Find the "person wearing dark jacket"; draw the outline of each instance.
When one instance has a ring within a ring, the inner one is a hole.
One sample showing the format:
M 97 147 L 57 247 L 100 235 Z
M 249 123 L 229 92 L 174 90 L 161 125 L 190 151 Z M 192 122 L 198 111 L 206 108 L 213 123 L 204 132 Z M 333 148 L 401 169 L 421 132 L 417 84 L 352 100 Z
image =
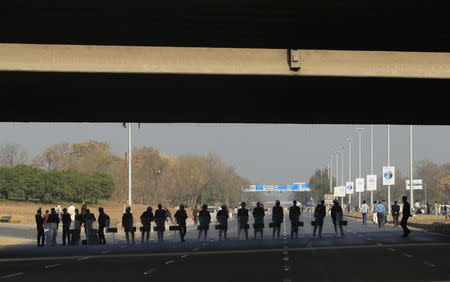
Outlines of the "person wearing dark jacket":
M 81 227 L 83 223 L 84 220 L 82 215 L 80 214 L 78 209 L 76 207 L 75 211 L 74 220 L 74 229 L 72 230 L 71 239 L 71 245 L 79 245 L 79 244 L 81 237 Z
M 126 207 L 125 213 L 123 214 L 122 219 L 122 225 L 124 229 L 126 235 L 127 243 L 128 244 L 130 243 L 129 236 L 131 232 L 132 241 L 132 245 L 133 244 L 135 243 L 135 239 L 133 225 L 134 221 L 133 220 L 133 216 L 131 212 L 131 207 Z
M 142 226 L 141 232 L 142 236 L 141 243 L 142 245 L 144 242 L 144 236 L 146 233 L 146 242 L 148 243 L 150 236 L 151 227 L 151 223 L 154 219 L 153 213 L 152 211 L 152 207 L 147 207 L 147 210 L 143 212 L 140 218 Z
M 47 247 L 52 246 L 56 246 L 57 230 L 58 230 L 59 222 L 60 222 L 58 214 L 56 212 L 55 208 L 51 208 L 51 212 L 48 217 L 46 224 L 47 224 L 47 228 L 49 229 L 47 239 Z
M 257 201 L 256 206 L 253 210 L 252 214 L 254 219 L 254 239 L 256 239 L 256 236 L 259 231 L 262 240 L 263 236 L 264 218 L 265 214 L 263 206 L 262 208 L 260 202 L 258 202 Z
M 293 202 L 293 206 L 290 207 L 289 212 L 289 217 L 291 224 L 291 239 L 295 238 L 294 237 L 294 233 L 295 233 L 295 237 L 298 238 L 298 233 L 299 227 L 298 227 L 300 212 L 301 214 L 299 206 L 297 206 L 297 202 L 295 199 Z
M 315 209 L 314 214 L 315 221 L 313 235 L 315 238 L 317 228 L 319 228 L 319 237 L 322 237 L 322 230 L 324 219 L 326 215 L 326 208 L 324 204 L 326 202 L 323 200 L 321 200 L 319 204 L 318 203 Z
M 207 209 L 207 205 L 205 204 L 203 204 L 198 216 L 199 220 L 199 228 L 198 239 L 199 241 L 203 232 L 204 234 L 204 239 L 205 241 L 207 236 L 207 232 L 209 229 L 209 225 L 211 221 L 211 217 L 210 213 Z
M 38 247 L 43 246 L 45 246 L 44 242 L 45 240 L 44 223 L 44 220 L 42 216 L 42 212 L 41 208 L 39 208 L 35 216 L 36 225 L 37 233 L 37 245 Z
M 156 225 L 158 237 L 158 241 L 161 242 L 163 241 L 163 236 L 165 228 L 165 223 L 167 219 L 166 216 L 167 215 L 166 211 L 162 208 L 162 204 L 159 203 L 158 205 L 158 209 L 156 211 L 155 209 L 154 220 L 156 224 Z
M 403 229 L 403 235 L 400 237 L 404 238 L 407 238 L 411 232 L 407 227 L 407 222 L 409 218 L 411 215 L 411 209 L 410 205 L 407 201 L 407 197 L 403 195 L 402 199 L 403 205 L 403 209 L 402 211 L 403 215 L 401 220 L 400 225 Z
M 272 221 L 274 225 L 273 230 L 273 240 L 275 237 L 275 233 L 277 233 L 277 238 L 279 238 L 280 234 L 281 223 L 283 222 L 284 218 L 283 208 L 280 205 L 280 201 L 278 200 L 276 200 L 275 205 L 272 209 Z
M 399 224 L 399 220 L 398 222 L 400 211 L 400 207 L 397 203 L 397 201 L 394 201 L 394 203 L 391 207 L 391 211 L 393 219 L 394 226 L 397 227 Z
M 66 208 L 63 208 L 62 210 L 63 212 L 61 216 L 62 223 L 63 225 L 62 241 L 64 246 L 66 245 L 66 237 L 67 239 L 67 244 L 70 245 L 71 241 L 70 234 L 71 218 L 69 213 L 68 213 Z
M 344 236 L 343 231 L 342 221 L 343 219 L 343 211 L 337 200 L 334 200 L 333 202 L 334 204 L 331 209 L 331 215 L 333 223 L 336 236 L 338 236 L 337 226 L 338 227 L 339 225 L 339 229 L 341 233 L 341 236 Z
M 104 211 L 103 207 L 99 207 L 98 209 L 99 213 L 98 220 L 98 233 L 99 243 L 102 244 L 106 244 L 105 236 L 104 231 L 105 228 L 109 227 L 110 218 Z
M 186 234 L 187 230 L 186 226 L 187 214 L 185 208 L 183 204 L 182 203 L 179 207 L 179 210 L 176 211 L 174 215 L 176 221 L 180 228 L 179 232 L 181 241 L 183 242 L 185 241 L 184 238 Z
M 238 239 L 240 239 L 240 235 L 242 230 L 244 230 L 244 235 L 245 233 L 246 240 L 248 240 L 248 222 L 249 216 L 248 209 L 244 208 L 246 207 L 246 203 L 244 202 L 241 203 L 241 207 L 242 208 L 238 209 L 237 217 L 238 227 Z
M 219 223 L 219 240 L 223 240 L 222 239 L 223 236 L 224 240 L 227 240 L 227 236 L 228 222 L 229 214 L 226 203 L 225 205 L 224 203 L 221 208 L 222 209 L 218 211 L 216 216 L 217 220 Z

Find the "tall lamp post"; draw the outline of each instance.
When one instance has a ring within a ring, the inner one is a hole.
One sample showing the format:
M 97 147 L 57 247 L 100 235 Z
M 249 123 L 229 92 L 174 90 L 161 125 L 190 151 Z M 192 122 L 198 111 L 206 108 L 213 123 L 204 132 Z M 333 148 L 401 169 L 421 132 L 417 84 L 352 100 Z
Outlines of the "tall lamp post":
M 361 178 L 361 131 L 365 128 L 356 128 L 356 129 L 358 132 L 358 156 L 359 154 L 358 158 L 359 174 L 359 178 Z M 361 204 L 361 192 L 358 192 L 358 207 L 360 210 Z
M 132 137 L 132 123 L 128 123 L 127 126 L 128 124 L 128 205 L 131 206 L 132 204 L 132 172 L 131 165 L 132 151 L 131 147 Z
M 351 180 L 351 145 L 352 139 L 350 138 L 348 138 L 349 146 L 349 160 L 348 164 L 349 166 L 348 179 L 349 183 Z M 349 194 L 349 198 L 348 203 L 351 209 L 351 194 Z
M 390 126 L 388 123 L 387 128 L 387 165 L 390 166 Z M 391 212 L 391 200 L 390 185 L 388 185 L 388 214 L 392 213 Z
M 409 128 L 409 136 L 410 146 L 409 150 L 410 160 L 410 202 L 411 210 L 412 214 L 414 214 L 414 210 L 413 208 L 414 204 L 413 193 L 413 153 L 412 149 L 413 143 L 413 136 L 412 125 L 410 125 Z
M 370 151 L 371 159 L 370 169 L 371 171 L 371 175 L 373 175 L 373 158 L 374 140 L 373 131 L 374 127 L 375 126 L 371 125 L 371 141 L 370 145 L 371 153 Z M 373 201 L 373 191 L 370 191 L 370 205 L 372 205 Z

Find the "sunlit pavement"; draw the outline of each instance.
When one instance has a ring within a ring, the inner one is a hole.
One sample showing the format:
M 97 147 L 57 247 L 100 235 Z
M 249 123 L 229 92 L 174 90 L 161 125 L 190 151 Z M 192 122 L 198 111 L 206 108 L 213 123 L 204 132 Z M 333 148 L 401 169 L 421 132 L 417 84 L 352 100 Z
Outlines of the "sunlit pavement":
M 290 239 L 290 225 L 287 221 L 282 225 L 279 239 L 272 240 L 272 230 L 268 228 L 270 216 L 266 216 L 266 226 L 263 240 L 253 238 L 253 227 L 249 231 L 249 241 L 242 236 L 238 241 L 236 219 L 229 221 L 228 240 L 218 241 L 218 232 L 212 224 L 206 241 L 197 240 L 197 232 L 194 227 L 189 227 L 185 242 L 181 242 L 177 233 L 165 232 L 165 241 L 158 244 L 154 239 L 148 244 L 140 244 L 140 236 L 136 236 L 136 245 L 128 245 L 121 239 L 112 244 L 97 246 L 89 246 L 38 248 L 34 246 L 19 246 L 3 248 L 0 252 L 0 280 L 35 281 L 45 281 L 64 278 L 64 281 L 80 280 L 78 273 L 83 272 L 83 280 L 109 279 L 107 281 L 142 280 L 165 281 L 185 280 L 192 281 L 245 281 L 255 279 L 262 281 L 359 281 L 363 280 L 384 281 L 415 281 L 450 280 L 450 236 L 415 231 L 406 239 L 400 238 L 401 228 L 386 225 L 383 229 L 371 223 L 364 227 L 360 221 L 349 219 L 344 231 L 344 237 L 335 237 L 330 217 L 326 217 L 322 238 L 312 236 L 311 215 L 307 213 L 300 216 L 305 225 L 300 228 L 299 239 Z M 156 233 L 151 233 L 152 238 L 156 237 Z

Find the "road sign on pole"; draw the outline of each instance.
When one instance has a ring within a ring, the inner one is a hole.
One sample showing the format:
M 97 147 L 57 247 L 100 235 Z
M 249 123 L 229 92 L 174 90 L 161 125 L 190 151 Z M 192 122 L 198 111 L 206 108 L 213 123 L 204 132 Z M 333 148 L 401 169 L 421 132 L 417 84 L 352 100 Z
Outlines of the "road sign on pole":
M 366 179 L 362 178 L 358 178 L 356 179 L 355 192 L 364 192 L 364 180 Z
M 347 194 L 349 194 L 350 195 L 354 193 L 354 183 L 352 182 L 346 182 L 346 187 L 345 185 L 346 193 Z
M 414 179 L 413 182 L 413 190 L 422 190 L 423 188 L 423 186 L 422 179 Z M 408 178 L 406 181 L 406 190 L 410 190 L 410 181 Z
M 377 175 L 367 175 L 367 190 L 370 191 L 376 191 L 377 189 Z

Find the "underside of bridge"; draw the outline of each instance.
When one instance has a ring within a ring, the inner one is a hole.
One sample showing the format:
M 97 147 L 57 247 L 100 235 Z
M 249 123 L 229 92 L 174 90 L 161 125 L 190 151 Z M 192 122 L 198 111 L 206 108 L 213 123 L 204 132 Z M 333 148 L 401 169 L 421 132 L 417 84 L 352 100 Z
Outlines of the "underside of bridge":
M 120 4 L 104 1 L 91 1 L 87 4 L 44 1 L 37 3 L 14 1 L 2 4 L 0 23 L 0 44 L 43 45 L 103 46 L 235 48 L 275 49 L 284 52 L 289 49 L 355 52 L 341 58 L 340 53 L 331 61 L 314 61 L 317 56 L 300 55 L 301 68 L 299 73 L 284 73 L 270 72 L 260 75 L 265 65 L 262 60 L 257 72 L 237 73 L 230 71 L 183 71 L 184 60 L 174 71 L 167 71 L 163 68 L 151 70 L 139 66 L 133 70 L 95 69 L 101 60 L 100 56 L 91 59 L 93 68 L 70 69 L 81 61 L 74 55 L 71 64 L 54 69 L 36 68 L 36 61 L 26 49 L 21 52 L 15 66 L 0 68 L 1 109 L 0 121 L 87 121 L 116 122 L 129 121 L 152 122 L 256 122 L 287 123 L 351 123 L 450 124 L 450 118 L 444 101 L 449 84 L 449 69 L 450 33 L 447 22 L 448 1 L 409 1 L 408 5 L 395 1 L 374 1 L 369 3 L 358 1 L 246 1 L 242 3 L 231 3 L 227 1 L 174 1 L 167 2 L 128 2 Z M 362 52 L 403 52 L 404 58 L 377 58 L 369 63 L 366 57 L 357 57 Z M 50 57 L 39 56 L 43 66 L 53 63 L 58 65 L 57 55 L 50 53 Z M 362 68 L 346 71 L 345 63 L 355 59 Z M 396 76 L 384 68 L 395 65 Z M 421 54 L 419 59 L 404 52 Z M 287 66 L 279 72 L 290 72 Z M 1 65 L 7 61 L 3 55 Z M 238 66 L 243 67 L 244 63 L 236 62 Z

